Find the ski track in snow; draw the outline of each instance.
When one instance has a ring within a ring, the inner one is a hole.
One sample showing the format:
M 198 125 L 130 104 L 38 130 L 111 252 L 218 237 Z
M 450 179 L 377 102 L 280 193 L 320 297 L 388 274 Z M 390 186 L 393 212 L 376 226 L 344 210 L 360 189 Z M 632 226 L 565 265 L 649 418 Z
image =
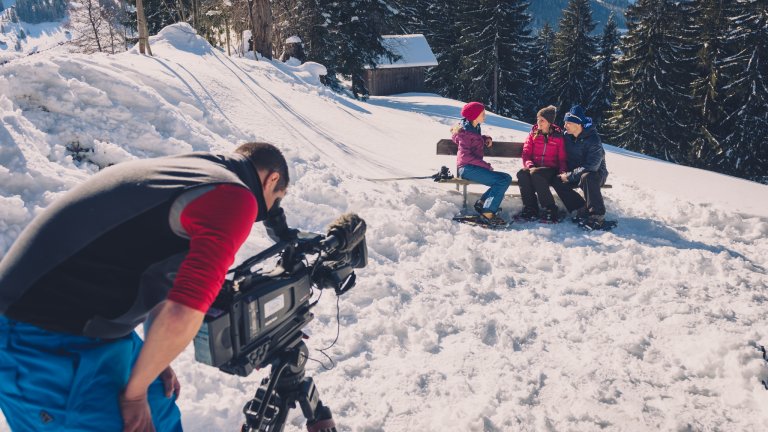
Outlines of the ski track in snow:
M 768 392 L 759 381 L 768 379 L 768 368 L 756 346 L 768 344 L 768 186 L 678 166 L 608 147 L 609 182 L 615 187 L 605 192 L 610 217 L 620 220 L 614 232 L 585 233 L 572 225 L 513 224 L 507 231 L 490 231 L 451 222 L 461 205 L 460 195 L 428 180 L 376 183 L 362 178 L 433 174 L 441 165 L 454 166 L 454 158 L 434 156 L 434 146 L 457 118 L 462 103 L 422 93 L 355 101 L 324 89 L 306 70 L 277 63 L 230 58 L 211 48 L 184 25 L 175 25 L 153 38 L 154 59 L 131 52 L 115 56 L 41 55 L 7 64 L 0 73 L 0 257 L 32 218 L 58 196 L 99 169 L 95 164 L 73 161 L 64 147 L 75 141 L 94 150 L 90 158 L 101 167 L 126 160 L 202 150 L 226 151 L 247 140 L 275 142 L 288 157 L 294 182 L 284 203 L 290 225 L 319 233 L 342 212 L 357 211 L 368 223 L 369 266 L 358 271 L 358 286 L 340 299 L 341 338 L 328 352 L 338 365 L 328 372 L 312 361 L 307 368 L 342 431 L 528 431 L 763 430 L 768 428 Z M 191 346 L 173 363 L 183 385 L 179 404 L 187 432 L 236 430 L 242 421 L 242 405 L 253 395 L 264 373 L 237 379 L 195 362 Z M 336 335 L 336 300 L 327 292 L 315 310 L 316 320 L 308 326 L 310 349 L 327 346 Z M 491 115 L 484 131 L 498 140 L 523 139 L 530 125 Z M 271 244 L 257 226 L 238 257 L 242 260 Z M 305 430 L 299 408 L 290 413 L 288 431 Z M 496 169 L 515 174 L 520 161 L 492 160 Z M 508 198 L 502 205 L 507 219 L 521 207 L 519 198 Z

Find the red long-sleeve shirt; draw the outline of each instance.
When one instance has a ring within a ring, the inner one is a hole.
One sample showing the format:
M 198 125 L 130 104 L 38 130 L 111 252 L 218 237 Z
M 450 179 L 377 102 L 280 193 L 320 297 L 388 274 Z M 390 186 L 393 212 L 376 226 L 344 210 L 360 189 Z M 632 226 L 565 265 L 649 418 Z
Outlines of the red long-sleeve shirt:
M 215 299 L 222 285 L 227 271 L 234 261 L 237 251 L 247 238 L 256 219 L 258 208 L 255 196 L 247 189 L 236 185 L 224 184 L 216 187 L 191 201 L 182 211 L 180 217 L 181 224 L 190 240 L 189 252 L 180 266 L 168 299 L 195 309 L 206 312 Z

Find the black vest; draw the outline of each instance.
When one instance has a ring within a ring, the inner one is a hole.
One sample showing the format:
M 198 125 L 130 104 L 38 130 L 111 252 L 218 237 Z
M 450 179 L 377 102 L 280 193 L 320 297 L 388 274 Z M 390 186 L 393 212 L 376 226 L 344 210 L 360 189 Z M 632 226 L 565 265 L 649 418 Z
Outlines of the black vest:
M 11 318 L 51 330 L 94 337 L 115 338 L 129 334 L 135 326 L 144 321 L 152 308 L 165 299 L 179 265 L 188 252 L 189 240 L 173 232 L 171 207 L 181 194 L 198 188 L 221 184 L 235 184 L 249 189 L 257 199 L 259 220 L 263 219 L 267 211 L 258 175 L 251 162 L 241 155 L 228 156 L 195 153 L 185 155 L 126 162 L 104 169 L 57 200 L 27 226 L 0 263 L 0 312 Z

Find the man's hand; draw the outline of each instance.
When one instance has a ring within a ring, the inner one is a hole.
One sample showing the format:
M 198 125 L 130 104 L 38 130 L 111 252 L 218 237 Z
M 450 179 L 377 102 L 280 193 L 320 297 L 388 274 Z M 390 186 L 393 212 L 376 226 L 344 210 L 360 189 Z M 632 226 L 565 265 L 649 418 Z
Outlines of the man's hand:
M 563 173 L 559 175 L 560 178 L 563 183 L 568 183 L 568 175 L 565 173 Z
M 538 169 L 538 167 L 533 166 L 529 168 L 530 174 L 533 175 Z
M 289 228 L 286 219 L 284 211 L 280 205 L 278 200 L 273 206 L 268 213 L 267 219 L 265 219 L 264 224 L 267 234 L 273 241 L 278 242 L 282 240 L 291 240 L 296 238 L 298 234 L 298 230 Z
M 161 380 L 164 386 L 164 393 L 167 398 L 170 398 L 173 393 L 178 399 L 180 392 L 180 384 L 175 373 L 169 365 L 160 375 Z
M 171 362 L 192 340 L 197 333 L 204 318 L 204 313 L 171 300 L 166 300 L 158 306 L 158 311 L 153 311 L 154 319 L 145 334 L 145 340 L 138 357 L 132 369 L 130 377 L 121 397 L 120 403 L 124 417 L 125 431 L 136 432 L 155 431 L 151 424 L 151 419 L 146 400 L 147 389 L 154 380 L 161 376 L 165 386 L 165 394 L 169 395 L 178 389 L 178 383 L 174 384 L 175 375 L 169 367 Z M 145 412 L 135 407 L 141 398 Z M 142 426 L 148 423 L 148 427 Z
M 135 397 L 128 397 L 124 394 L 120 394 L 119 403 L 124 425 L 123 432 L 155 432 L 151 414 L 147 399 L 146 393 Z

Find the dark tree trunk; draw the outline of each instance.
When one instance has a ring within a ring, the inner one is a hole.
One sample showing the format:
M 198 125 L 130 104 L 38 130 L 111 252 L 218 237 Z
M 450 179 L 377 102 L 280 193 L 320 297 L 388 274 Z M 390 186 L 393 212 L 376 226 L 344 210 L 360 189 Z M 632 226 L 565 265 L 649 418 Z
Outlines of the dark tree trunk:
M 272 60 L 272 17 L 270 4 L 270 0 L 249 0 L 251 11 L 252 26 L 253 50 L 259 53 L 265 58 Z

